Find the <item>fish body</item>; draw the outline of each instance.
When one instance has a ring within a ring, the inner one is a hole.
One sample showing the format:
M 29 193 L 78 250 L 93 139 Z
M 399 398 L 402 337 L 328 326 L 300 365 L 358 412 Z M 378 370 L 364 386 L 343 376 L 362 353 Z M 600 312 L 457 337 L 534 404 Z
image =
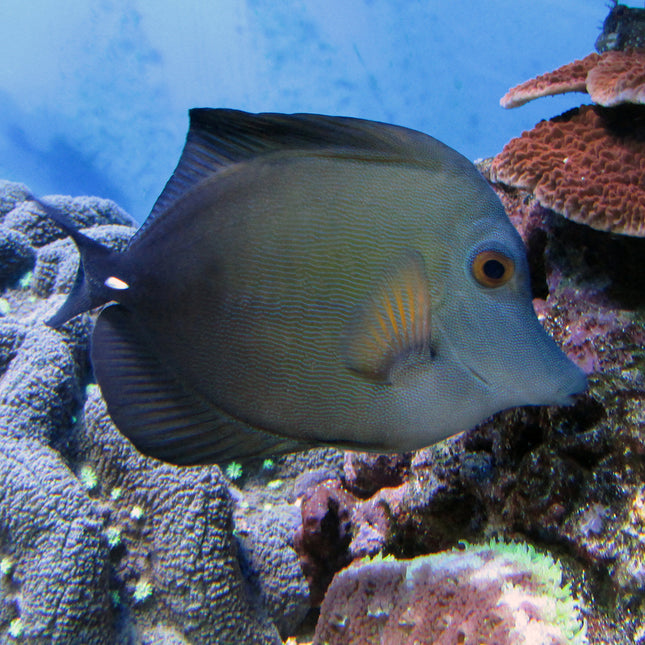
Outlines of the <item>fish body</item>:
M 532 309 L 525 249 L 496 196 L 471 163 L 437 140 L 412 130 L 362 120 L 311 115 L 250 115 L 232 110 L 191 110 L 191 127 L 180 163 L 149 217 L 123 253 L 108 252 L 73 232 L 83 258 L 83 277 L 51 324 L 56 326 L 91 306 L 116 301 L 101 312 L 93 334 L 92 357 L 96 376 L 115 424 L 142 452 L 178 464 L 211 463 L 291 451 L 322 444 L 391 452 L 417 449 L 471 427 L 497 410 L 514 406 L 564 403 L 585 386 L 585 378 L 542 329 Z M 51 215 L 72 233 L 59 213 Z

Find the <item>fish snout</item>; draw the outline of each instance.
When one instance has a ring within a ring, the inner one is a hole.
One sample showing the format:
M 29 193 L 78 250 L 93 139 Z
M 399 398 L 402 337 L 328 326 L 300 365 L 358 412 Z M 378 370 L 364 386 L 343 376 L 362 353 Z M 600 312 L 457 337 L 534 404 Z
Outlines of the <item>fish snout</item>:
M 525 404 L 532 405 L 570 405 L 575 402 L 575 397 L 585 391 L 587 386 L 587 379 L 585 373 L 560 350 L 550 338 L 549 340 L 552 345 L 550 355 L 542 364 L 540 371 L 543 372 L 539 378 L 534 372 L 531 382 L 522 387 Z
M 564 356 L 565 359 L 568 363 L 566 369 L 562 369 L 558 375 L 558 379 L 559 383 L 553 394 L 553 399 L 550 405 L 570 405 L 574 403 L 576 396 L 581 394 L 587 389 L 587 379 L 585 373 L 574 363 Z

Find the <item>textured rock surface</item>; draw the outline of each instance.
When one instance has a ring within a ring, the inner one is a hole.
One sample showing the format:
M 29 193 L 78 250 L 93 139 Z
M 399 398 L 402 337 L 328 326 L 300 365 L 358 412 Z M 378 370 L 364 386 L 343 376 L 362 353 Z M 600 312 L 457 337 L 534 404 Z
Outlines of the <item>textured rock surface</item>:
M 323 604 L 313 645 L 331 645 L 385 643 L 404 645 L 464 643 L 489 643 L 499 645 L 582 645 L 587 643 L 585 627 L 569 588 L 563 588 L 561 568 L 549 557 L 538 554 L 524 545 L 501 545 L 494 542 L 483 546 L 462 546 L 461 550 L 421 557 L 411 560 L 378 559 L 353 565 L 339 573 L 334 579 Z
M 292 496 L 293 481 L 306 466 L 340 463 L 341 457 L 289 457 L 272 464 L 270 476 L 284 482 L 282 490 L 271 490 L 273 506 L 266 500 L 249 503 L 254 494 L 233 488 L 216 467 L 179 469 L 142 457 L 112 426 L 97 387 L 92 385 L 88 351 L 92 317 L 86 313 L 54 331 L 42 323 L 57 310 L 73 282 L 79 261 L 73 244 L 41 214 L 24 186 L 0 181 L 0 367 L 0 572 L 0 642 L 110 645 L 227 643 L 280 644 L 278 629 L 287 635 L 295 631 L 309 608 L 309 592 L 292 543 L 301 516 Z M 132 220 L 113 203 L 95 198 L 50 197 L 89 235 L 116 248 L 123 248 L 134 230 Z M 266 476 L 255 478 L 244 477 L 261 489 L 267 482 Z
M 645 9 L 627 6 L 619 3 L 615 0 L 608 15 L 604 21 L 602 31 L 595 43 L 596 50 L 600 52 L 611 50 L 623 50 L 629 48 L 645 48 Z
M 306 492 L 301 501 L 302 523 L 295 536 L 295 547 L 300 556 L 303 569 L 311 590 L 312 604 L 319 605 L 334 574 L 350 562 L 348 548 L 351 540 L 350 521 L 354 503 L 351 495 L 344 490 L 338 480 L 329 480 Z

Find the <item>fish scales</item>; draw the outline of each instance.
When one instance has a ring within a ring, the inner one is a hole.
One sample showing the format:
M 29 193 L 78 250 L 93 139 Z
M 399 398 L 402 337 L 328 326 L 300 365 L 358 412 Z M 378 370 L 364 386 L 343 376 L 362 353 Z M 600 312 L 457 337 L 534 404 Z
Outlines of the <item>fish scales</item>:
M 231 110 L 191 110 L 191 126 L 179 165 L 147 220 L 122 254 L 111 253 L 87 242 L 51 206 L 42 205 L 72 235 L 80 248 L 86 279 L 51 322 L 58 326 L 77 312 L 112 301 L 99 316 L 93 339 L 92 357 L 97 378 L 116 426 L 143 452 L 177 464 L 208 463 L 261 456 L 323 444 L 387 451 L 416 449 L 470 427 L 496 411 L 514 405 L 563 403 L 586 386 L 584 377 L 541 328 L 532 309 L 525 252 L 497 197 L 470 162 L 430 136 L 395 126 L 347 118 L 310 115 L 251 115 Z M 152 386 L 162 394 L 154 399 L 146 394 Z

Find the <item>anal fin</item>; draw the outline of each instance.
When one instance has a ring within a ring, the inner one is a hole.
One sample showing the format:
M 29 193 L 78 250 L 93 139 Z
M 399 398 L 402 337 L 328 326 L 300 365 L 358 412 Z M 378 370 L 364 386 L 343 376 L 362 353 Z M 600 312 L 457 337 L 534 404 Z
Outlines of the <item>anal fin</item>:
M 96 377 L 107 405 L 110 416 L 121 433 L 127 437 L 141 453 L 177 465 L 210 464 L 249 459 L 297 451 L 311 446 L 251 427 L 225 413 L 182 384 L 158 358 L 138 328 L 130 312 L 122 305 L 111 305 L 102 311 L 97 321 L 92 340 L 92 360 Z

